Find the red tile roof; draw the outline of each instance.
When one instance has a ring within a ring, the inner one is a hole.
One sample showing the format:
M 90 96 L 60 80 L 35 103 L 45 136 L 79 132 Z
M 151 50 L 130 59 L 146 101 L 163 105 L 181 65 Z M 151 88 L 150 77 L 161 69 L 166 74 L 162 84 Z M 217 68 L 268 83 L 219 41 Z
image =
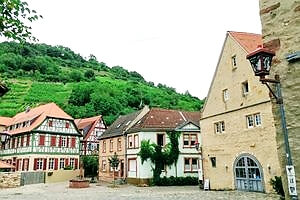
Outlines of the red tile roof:
M 145 129 L 166 130 L 172 130 L 176 128 L 178 126 L 188 121 L 190 121 L 198 125 L 199 125 L 200 117 L 200 112 L 191 112 L 175 110 L 171 110 L 158 108 L 152 108 L 144 117 L 131 128 L 130 132 L 132 132 Z
M 67 114 L 59 107 L 54 103 L 47 103 L 49 104 L 42 105 L 31 109 L 27 112 L 23 112 L 19 113 L 13 117 L 11 122 L 8 126 L 35 119 L 32 124 L 28 127 L 19 128 L 14 130 L 9 131 L 9 134 L 16 134 L 30 131 L 39 126 L 46 118 L 47 117 L 51 117 L 63 119 L 73 120 L 73 118 Z
M 13 120 L 13 118 L 5 117 L 1 117 L 0 115 L 0 125 L 8 126 L 10 123 L 11 125 L 11 123 Z
M 77 127 L 80 131 L 84 129 L 88 129 L 86 131 L 83 135 L 84 136 L 83 140 L 86 141 L 94 129 L 98 121 L 102 120 L 102 116 L 101 115 L 97 116 L 88 118 L 79 119 L 75 119 L 75 123 Z
M 231 31 L 227 32 L 246 50 L 249 53 L 257 49 L 258 45 L 262 45 L 263 43 L 262 39 L 262 35 L 258 34 L 242 32 L 238 32 Z

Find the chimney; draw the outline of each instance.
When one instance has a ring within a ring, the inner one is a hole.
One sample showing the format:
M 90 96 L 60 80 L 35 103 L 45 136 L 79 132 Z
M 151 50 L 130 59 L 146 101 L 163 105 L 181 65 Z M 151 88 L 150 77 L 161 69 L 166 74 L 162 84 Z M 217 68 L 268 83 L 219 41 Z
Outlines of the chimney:
M 28 113 L 30 110 L 30 106 L 27 106 L 25 112 L 26 113 Z

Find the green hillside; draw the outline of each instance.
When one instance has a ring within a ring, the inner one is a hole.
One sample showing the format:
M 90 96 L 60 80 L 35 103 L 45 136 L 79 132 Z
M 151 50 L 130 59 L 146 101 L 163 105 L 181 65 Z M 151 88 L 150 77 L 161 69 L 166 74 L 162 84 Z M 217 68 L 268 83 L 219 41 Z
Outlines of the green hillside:
M 151 107 L 156 107 L 194 111 L 198 111 L 202 107 L 203 101 L 191 96 L 188 92 L 185 94 L 178 94 L 175 89 L 162 84 L 155 85 L 151 82 L 147 82 L 138 72 L 131 72 L 119 66 L 109 67 L 103 62 L 98 62 L 96 57 L 92 55 L 85 59 L 68 48 L 60 46 L 52 46 L 44 44 L 21 44 L 10 42 L 0 43 L 0 79 L 6 83 L 10 90 L 7 94 L 0 98 L 0 116 L 12 116 L 19 112 L 24 111 L 27 106 L 33 107 L 42 103 L 55 102 L 74 118 L 88 117 L 100 114 L 104 116 L 107 123 L 109 124 L 121 114 L 126 114 L 140 108 L 144 105 L 148 105 Z

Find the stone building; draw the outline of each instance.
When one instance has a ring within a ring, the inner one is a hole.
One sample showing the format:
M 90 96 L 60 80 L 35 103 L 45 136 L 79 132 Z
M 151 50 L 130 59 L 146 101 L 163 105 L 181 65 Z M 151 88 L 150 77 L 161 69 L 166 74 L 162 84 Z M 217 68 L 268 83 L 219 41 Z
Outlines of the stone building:
M 250 63 L 246 59 L 246 55 L 262 43 L 261 35 L 249 33 L 235 32 L 227 32 L 226 36 L 216 70 L 202 112 L 200 123 L 202 139 L 204 179 L 209 179 L 211 189 L 234 189 L 250 191 L 269 192 L 273 191 L 272 187 L 269 182 L 272 177 L 280 175 L 280 166 L 277 152 L 276 133 L 272 111 L 272 106 L 267 88 L 259 82 L 259 78 L 254 76 Z
M 300 46 L 300 1 L 286 0 L 282 1 L 278 0 L 260 0 L 260 11 L 262 26 L 263 41 L 264 46 L 275 51 L 276 55 L 273 59 L 270 78 L 274 77 L 275 74 L 279 74 L 280 76 L 284 104 L 291 151 L 294 167 L 295 165 L 298 195 L 300 190 L 300 125 L 299 127 L 300 115 L 299 103 L 300 95 L 300 62 L 299 57 L 293 57 L 296 59 L 289 63 L 286 57 L 287 55 L 298 52 L 299 56 Z M 276 120 L 277 140 L 278 144 L 280 147 L 280 159 L 282 167 L 282 174 L 284 178 L 284 182 L 287 183 L 285 170 L 286 160 L 284 146 L 283 135 L 280 123 L 280 118 L 277 106 L 274 101 L 273 110 L 276 115 L 275 122 Z M 289 193 L 286 186 L 285 193 Z

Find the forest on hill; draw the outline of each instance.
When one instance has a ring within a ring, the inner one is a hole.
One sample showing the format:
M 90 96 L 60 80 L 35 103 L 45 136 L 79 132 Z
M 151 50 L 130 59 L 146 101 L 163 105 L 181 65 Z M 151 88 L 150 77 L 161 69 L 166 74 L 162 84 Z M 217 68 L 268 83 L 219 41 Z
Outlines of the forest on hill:
M 190 95 L 188 91 L 184 94 L 177 93 L 175 89 L 160 83 L 156 85 L 152 82 L 148 82 L 137 72 L 133 71 L 129 71 L 120 66 L 109 67 L 103 62 L 99 62 L 94 55 L 84 58 L 67 47 L 59 46 L 52 46 L 45 44 L 32 44 L 28 43 L 22 44 L 14 42 L 4 42 L 0 44 L 0 80 L 5 82 L 10 90 L 7 94 L 0 99 L 0 116 L 14 116 L 17 112 L 21 112 L 28 106 L 33 107 L 43 103 L 55 102 L 74 118 L 79 118 L 88 117 L 102 114 L 108 125 L 112 123 L 119 115 L 126 114 L 139 109 L 144 105 L 155 107 L 193 111 L 200 111 L 204 101 Z

